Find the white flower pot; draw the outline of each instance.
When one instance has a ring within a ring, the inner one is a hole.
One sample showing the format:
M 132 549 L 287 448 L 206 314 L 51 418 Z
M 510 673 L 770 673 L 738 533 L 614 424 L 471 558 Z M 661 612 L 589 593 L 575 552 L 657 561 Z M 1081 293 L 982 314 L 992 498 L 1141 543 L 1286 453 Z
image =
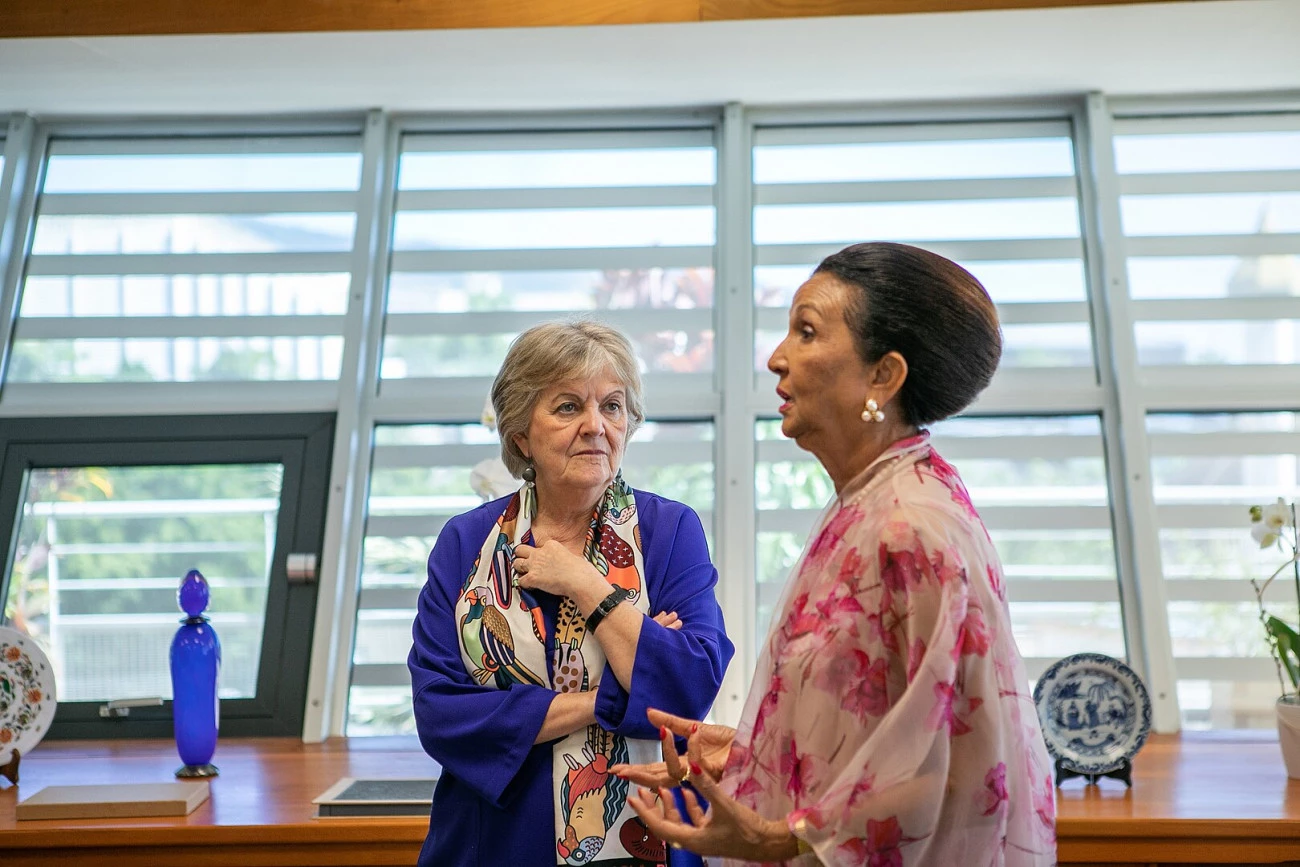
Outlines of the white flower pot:
M 1296 694 L 1288 694 L 1279 699 L 1276 705 L 1276 719 L 1280 745 L 1288 776 L 1300 780 L 1300 697 Z

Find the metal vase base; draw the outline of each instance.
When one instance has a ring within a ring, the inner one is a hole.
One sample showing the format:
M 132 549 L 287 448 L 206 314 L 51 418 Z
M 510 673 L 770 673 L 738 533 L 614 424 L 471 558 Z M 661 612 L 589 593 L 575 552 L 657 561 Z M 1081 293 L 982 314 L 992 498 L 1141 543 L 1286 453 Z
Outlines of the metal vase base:
M 201 765 L 185 765 L 179 768 L 175 772 L 175 777 L 184 779 L 216 777 L 219 773 L 219 769 L 214 765 L 209 763 Z

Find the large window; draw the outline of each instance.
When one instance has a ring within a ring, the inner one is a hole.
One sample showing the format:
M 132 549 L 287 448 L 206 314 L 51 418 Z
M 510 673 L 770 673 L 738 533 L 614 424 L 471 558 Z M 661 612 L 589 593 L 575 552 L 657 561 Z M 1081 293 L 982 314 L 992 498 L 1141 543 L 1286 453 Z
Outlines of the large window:
M 426 579 L 426 562 L 439 531 L 449 518 L 478 506 L 483 501 L 470 486 L 470 470 L 482 461 L 494 459 L 501 452 L 496 434 L 480 424 L 431 424 L 381 427 L 377 430 L 370 492 L 348 726 L 348 734 L 414 732 L 409 674 L 406 665 L 417 596 Z M 650 423 L 644 425 L 629 443 L 624 463 L 624 478 L 635 487 L 685 502 L 698 512 L 708 533 L 713 506 L 713 425 L 698 423 Z
M 235 734 L 290 735 L 301 731 L 316 585 L 288 573 L 291 552 L 319 558 L 323 517 L 321 482 L 327 474 L 334 421 L 328 414 L 259 417 L 170 419 L 156 418 L 0 420 L 0 518 L 18 528 L 0 579 L 0 598 L 6 622 L 32 636 L 48 654 L 56 676 L 58 703 L 54 731 L 69 737 L 169 736 L 172 688 L 168 658 L 180 617 L 176 590 L 189 569 L 198 569 L 208 581 L 212 596 L 206 612 L 223 648 L 218 690 L 223 731 Z M 141 703 L 120 716 L 112 712 L 109 702 Z M 225 428 L 219 437 L 211 432 L 216 422 Z
M 784 315 L 794 291 L 821 257 L 857 240 L 889 240 L 915 244 L 955 259 L 983 281 L 999 306 L 1005 332 L 1004 368 L 1092 368 L 1093 356 L 1087 309 L 1073 149 L 1068 123 L 972 124 L 758 129 L 754 151 L 755 303 L 759 306 L 756 362 L 761 366 L 784 329 Z
M 660 133 L 541 133 L 530 135 L 407 135 L 400 160 L 381 379 L 494 377 L 511 339 L 530 325 L 546 319 L 594 314 L 632 337 L 647 374 L 694 376 L 708 390 L 714 362 L 713 275 L 715 154 L 710 131 Z
M 1152 474 L 1158 510 L 1160 553 L 1169 602 L 1168 614 L 1178 679 L 1179 702 L 1184 725 L 1193 728 L 1273 727 L 1273 706 L 1279 690 L 1249 579 L 1266 579 L 1286 558 L 1277 548 L 1262 551 L 1250 535 L 1249 506 L 1270 504 L 1280 496 L 1292 503 L 1300 493 L 1300 414 L 1289 412 L 1209 414 L 1151 414 L 1146 423 L 1151 436 Z M 1270 587 L 1266 599 L 1270 612 L 1292 623 L 1298 622 L 1294 583 L 1283 579 Z
M 360 156 L 355 138 L 257 140 L 110 140 L 54 139 L 47 158 L 8 375 L 12 383 L 58 383 L 333 380 L 339 377 L 360 176 Z
M 1116 122 L 1115 154 L 1137 356 L 1148 434 L 1159 553 L 1183 726 L 1198 728 L 1273 727 L 1272 706 L 1279 691 L 1248 577 L 1263 578 L 1277 567 L 1278 552 L 1260 552 L 1249 536 L 1248 506 L 1296 498 L 1296 409 L 1300 408 L 1300 384 L 1293 376 L 1300 348 L 1300 115 L 1134 118 Z M 1270 610 L 1295 622 L 1295 596 L 1278 585 L 1269 600 Z
M 1121 178 L 1121 207 L 1140 364 L 1168 375 L 1188 375 L 1170 369 L 1185 366 L 1287 365 L 1300 361 L 1300 186 L 1300 115 L 1269 118 L 1133 120 L 1117 124 L 1116 162 Z
M 1250 539 L 1246 506 L 1296 496 L 1300 389 L 1300 117 L 1293 102 L 1196 115 L 1176 100 L 1111 102 L 1103 96 L 1010 104 L 799 109 L 724 108 L 636 113 L 421 117 L 377 112 L 350 117 L 10 122 L 0 164 L 0 426 L 21 420 L 46 433 L 23 447 L 63 444 L 2 479 L 11 509 L 5 615 L 51 647 L 68 695 L 88 715 L 109 698 L 168 694 L 156 647 L 169 628 L 172 584 L 187 565 L 211 564 L 216 622 L 230 650 L 223 692 L 232 713 L 267 714 L 268 662 L 291 646 L 308 737 L 412 731 L 407 651 L 426 559 L 447 519 L 478 504 L 469 471 L 499 448 L 478 416 L 511 339 L 538 322 L 587 316 L 628 334 L 644 372 L 649 422 L 628 447 L 625 476 L 632 485 L 684 501 L 699 510 L 722 576 L 718 596 L 739 651 L 716 714 L 732 723 L 788 572 L 832 487 L 815 460 L 780 435 L 767 357 L 785 331 L 790 298 L 822 257 L 858 240 L 900 240 L 949 256 L 978 276 L 996 302 L 1005 334 L 1003 362 L 991 386 L 964 415 L 934 426 L 934 445 L 962 474 L 1006 567 L 1012 623 L 1032 677 L 1061 656 L 1091 650 L 1128 658 L 1151 679 L 1160 727 L 1191 727 L 1270 726 L 1275 679 L 1246 578 L 1272 570 Z M 312 641 L 300 629 L 288 646 L 279 607 L 285 527 L 319 512 L 320 594 Z M 339 428 L 330 453 L 290 496 L 291 463 L 273 454 L 230 451 L 250 417 L 270 424 L 314 413 Z M 197 426 L 207 446 L 171 456 L 164 422 Z M 104 640 L 141 661 L 103 673 Z M 1281 584 L 1268 600 L 1276 614 L 1297 616 Z
M 954 258 L 981 279 L 998 306 L 1004 329 L 1004 355 L 996 383 L 1022 412 L 1050 398 L 1047 390 L 1066 382 L 1089 386 L 1096 380 L 1070 124 L 1063 122 L 759 128 L 754 146 L 756 367 L 763 370 L 769 352 L 784 334 L 789 300 L 820 257 L 860 239 L 909 242 Z M 1125 655 L 1109 497 L 1100 418 L 1093 416 L 965 417 L 935 426 L 935 445 L 962 474 L 1005 562 L 1016 635 L 1034 673 L 1062 656 L 1084 650 Z M 776 421 L 757 423 L 757 638 L 761 641 L 786 576 L 832 487 L 814 459 L 781 436 Z M 758 400 L 770 399 L 769 377 L 759 374 Z M 976 408 L 997 412 L 999 397 Z
M 630 337 L 644 373 L 650 419 L 628 445 L 623 472 L 629 484 L 694 506 L 712 538 L 714 498 L 714 273 L 716 156 L 712 129 L 501 134 L 405 134 L 400 155 L 372 466 L 370 477 L 347 725 L 350 734 L 414 731 L 407 657 L 417 594 L 426 580 L 425 562 L 445 520 L 482 502 L 470 486 L 471 468 L 500 454 L 497 435 L 474 420 L 513 337 L 534 324 L 557 319 L 591 318 L 619 328 Z

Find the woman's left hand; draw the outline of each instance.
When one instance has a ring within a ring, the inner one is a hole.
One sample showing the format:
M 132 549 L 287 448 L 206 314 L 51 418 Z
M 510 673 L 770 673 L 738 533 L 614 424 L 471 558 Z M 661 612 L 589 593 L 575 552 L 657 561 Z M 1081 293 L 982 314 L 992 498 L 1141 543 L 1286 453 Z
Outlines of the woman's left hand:
M 639 789 L 629 797 L 629 802 L 653 835 L 676 847 L 685 848 L 702 855 L 718 855 L 759 862 L 788 860 L 798 855 L 797 841 L 783 821 L 766 819 L 725 794 L 710 775 L 693 766 L 690 780 L 692 785 L 709 804 L 706 812 L 692 788 L 684 788 L 682 793 L 687 815 L 679 813 L 670 789 L 662 788 L 658 790 Z
M 514 548 L 514 568 L 520 588 L 539 590 L 559 596 L 567 596 L 577 601 L 584 589 L 595 594 L 598 601 L 609 591 L 610 585 L 586 559 L 574 554 L 558 541 L 550 540 L 537 547 L 520 544 Z

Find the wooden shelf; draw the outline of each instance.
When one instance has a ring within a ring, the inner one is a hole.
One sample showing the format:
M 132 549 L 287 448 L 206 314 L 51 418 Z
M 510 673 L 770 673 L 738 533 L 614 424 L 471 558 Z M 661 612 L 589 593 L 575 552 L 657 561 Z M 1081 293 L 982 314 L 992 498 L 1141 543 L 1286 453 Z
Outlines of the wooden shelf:
M 363 778 L 436 776 L 439 770 L 412 738 L 338 739 L 315 745 L 288 739 L 226 739 L 220 742 L 215 760 L 222 773 L 211 781 L 211 798 L 186 817 L 112 820 L 16 821 L 15 804 L 47 785 L 170 781 L 179 761 L 170 740 L 46 742 L 22 762 L 20 787 L 0 787 L 0 863 L 6 865 L 125 865 L 268 867 L 275 865 L 413 865 L 428 826 L 425 818 L 317 818 L 311 801 L 344 776 Z M 1058 793 L 1059 856 L 1061 865 L 1262 864 L 1300 863 L 1300 782 L 1286 779 L 1275 738 L 1266 732 L 1152 736 L 1135 761 L 1133 789 L 1107 779 L 1094 788 L 1072 779 Z
M 1114 5 L 1172 0 L 634 0 L 480 0 L 470 3 L 451 3 L 438 0 L 337 0 L 327 3 L 298 0 L 210 0 L 201 4 L 179 0 L 7 0 L 0 21 L 0 38 L 140 35 L 402 30 L 650 24 L 853 15 L 892 14 Z

